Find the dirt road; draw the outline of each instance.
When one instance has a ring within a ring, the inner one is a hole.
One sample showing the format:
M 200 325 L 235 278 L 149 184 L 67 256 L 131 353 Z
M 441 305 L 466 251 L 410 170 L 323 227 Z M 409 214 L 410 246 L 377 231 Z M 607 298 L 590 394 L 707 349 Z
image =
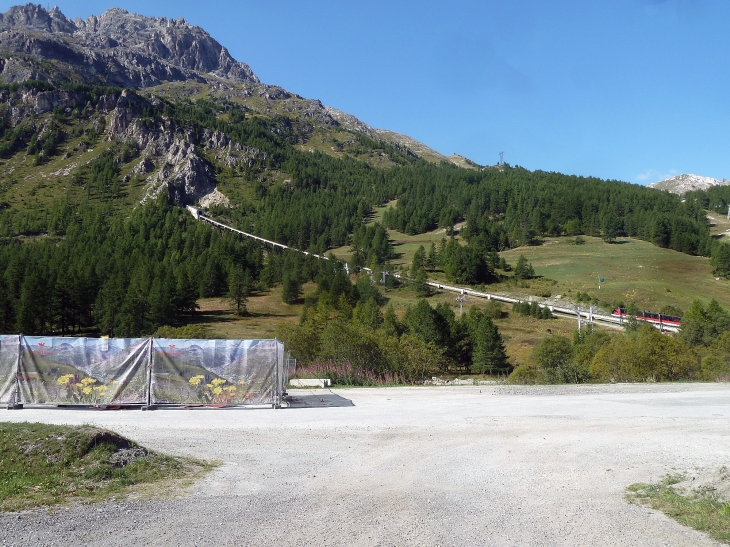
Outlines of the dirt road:
M 1 421 L 37 421 L 74 424 L 91 423 L 112 429 L 156 450 L 224 461 L 222 467 L 174 499 L 107 502 L 99 505 L 0 515 L 0 545 L 166 545 L 277 545 L 574 545 L 699 546 L 716 544 L 704 535 L 681 526 L 662 514 L 625 502 L 625 487 L 634 482 L 655 482 L 667 474 L 730 464 L 730 386 L 718 384 L 636 385 L 547 387 L 434 387 L 295 391 L 292 409 L 177 410 L 100 412 L 51 409 L 0 410 Z

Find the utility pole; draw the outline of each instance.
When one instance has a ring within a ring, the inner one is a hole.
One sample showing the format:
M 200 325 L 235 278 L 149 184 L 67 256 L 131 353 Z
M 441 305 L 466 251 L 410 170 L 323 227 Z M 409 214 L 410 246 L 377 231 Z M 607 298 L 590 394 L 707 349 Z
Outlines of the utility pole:
M 580 333 L 581 327 L 581 320 L 580 309 L 578 306 L 574 306 L 573 308 L 577 315 L 578 326 L 578 330 Z
M 593 315 L 597 309 L 595 306 L 591 306 L 589 310 L 589 331 L 593 332 Z
M 461 295 L 460 295 L 456 297 L 456 301 L 459 302 L 460 310 L 460 317 L 462 316 L 463 312 L 463 302 L 465 301 L 466 297 L 464 293 L 462 291 Z

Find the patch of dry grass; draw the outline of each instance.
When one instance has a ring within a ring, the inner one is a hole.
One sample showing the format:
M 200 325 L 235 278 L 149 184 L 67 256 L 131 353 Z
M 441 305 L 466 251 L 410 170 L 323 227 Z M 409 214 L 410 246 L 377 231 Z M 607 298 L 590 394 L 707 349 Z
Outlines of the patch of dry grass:
M 261 294 L 249 297 L 247 304 L 248 315 L 238 317 L 231 303 L 226 298 L 210 298 L 198 300 L 199 311 L 194 320 L 194 324 L 202 324 L 208 328 L 212 336 L 228 339 L 273 339 L 278 326 L 284 323 L 294 323 L 298 321 L 304 304 L 300 303 L 291 305 L 284 303 L 281 297 L 281 287 L 276 287 Z M 304 284 L 304 293 L 308 294 L 316 289 L 316 285 L 312 283 Z

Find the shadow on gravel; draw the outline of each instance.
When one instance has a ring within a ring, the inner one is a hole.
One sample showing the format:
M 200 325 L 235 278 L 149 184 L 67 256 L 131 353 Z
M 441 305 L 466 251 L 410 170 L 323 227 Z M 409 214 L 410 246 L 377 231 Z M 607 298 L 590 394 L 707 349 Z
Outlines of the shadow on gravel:
M 289 394 L 285 399 L 289 404 L 288 408 L 294 409 L 299 408 L 311 408 L 334 407 L 355 407 L 354 403 L 350 400 L 335 394 L 326 392 L 319 394 L 295 395 Z

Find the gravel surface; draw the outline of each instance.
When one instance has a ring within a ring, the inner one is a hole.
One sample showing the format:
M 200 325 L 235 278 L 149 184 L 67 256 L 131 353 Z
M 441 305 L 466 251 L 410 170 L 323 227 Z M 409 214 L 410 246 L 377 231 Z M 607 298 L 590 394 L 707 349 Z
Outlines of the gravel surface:
M 660 513 L 624 501 L 625 487 L 636 482 L 656 482 L 669 473 L 720 468 L 730 460 L 730 387 L 726 384 L 644 384 L 638 385 L 534 387 L 481 386 L 311 390 L 295 390 L 291 407 L 279 410 L 259 409 L 124 411 L 88 411 L 53 409 L 0 410 L 0 421 L 36 421 L 72 424 L 87 423 L 110 428 L 154 450 L 223 461 L 217 470 L 172 499 L 112 501 L 94 505 L 0 514 L 0 545 L 200 546 L 253 545 L 457 545 L 578 545 L 694 546 L 717 545 L 704 534 L 685 528 Z

